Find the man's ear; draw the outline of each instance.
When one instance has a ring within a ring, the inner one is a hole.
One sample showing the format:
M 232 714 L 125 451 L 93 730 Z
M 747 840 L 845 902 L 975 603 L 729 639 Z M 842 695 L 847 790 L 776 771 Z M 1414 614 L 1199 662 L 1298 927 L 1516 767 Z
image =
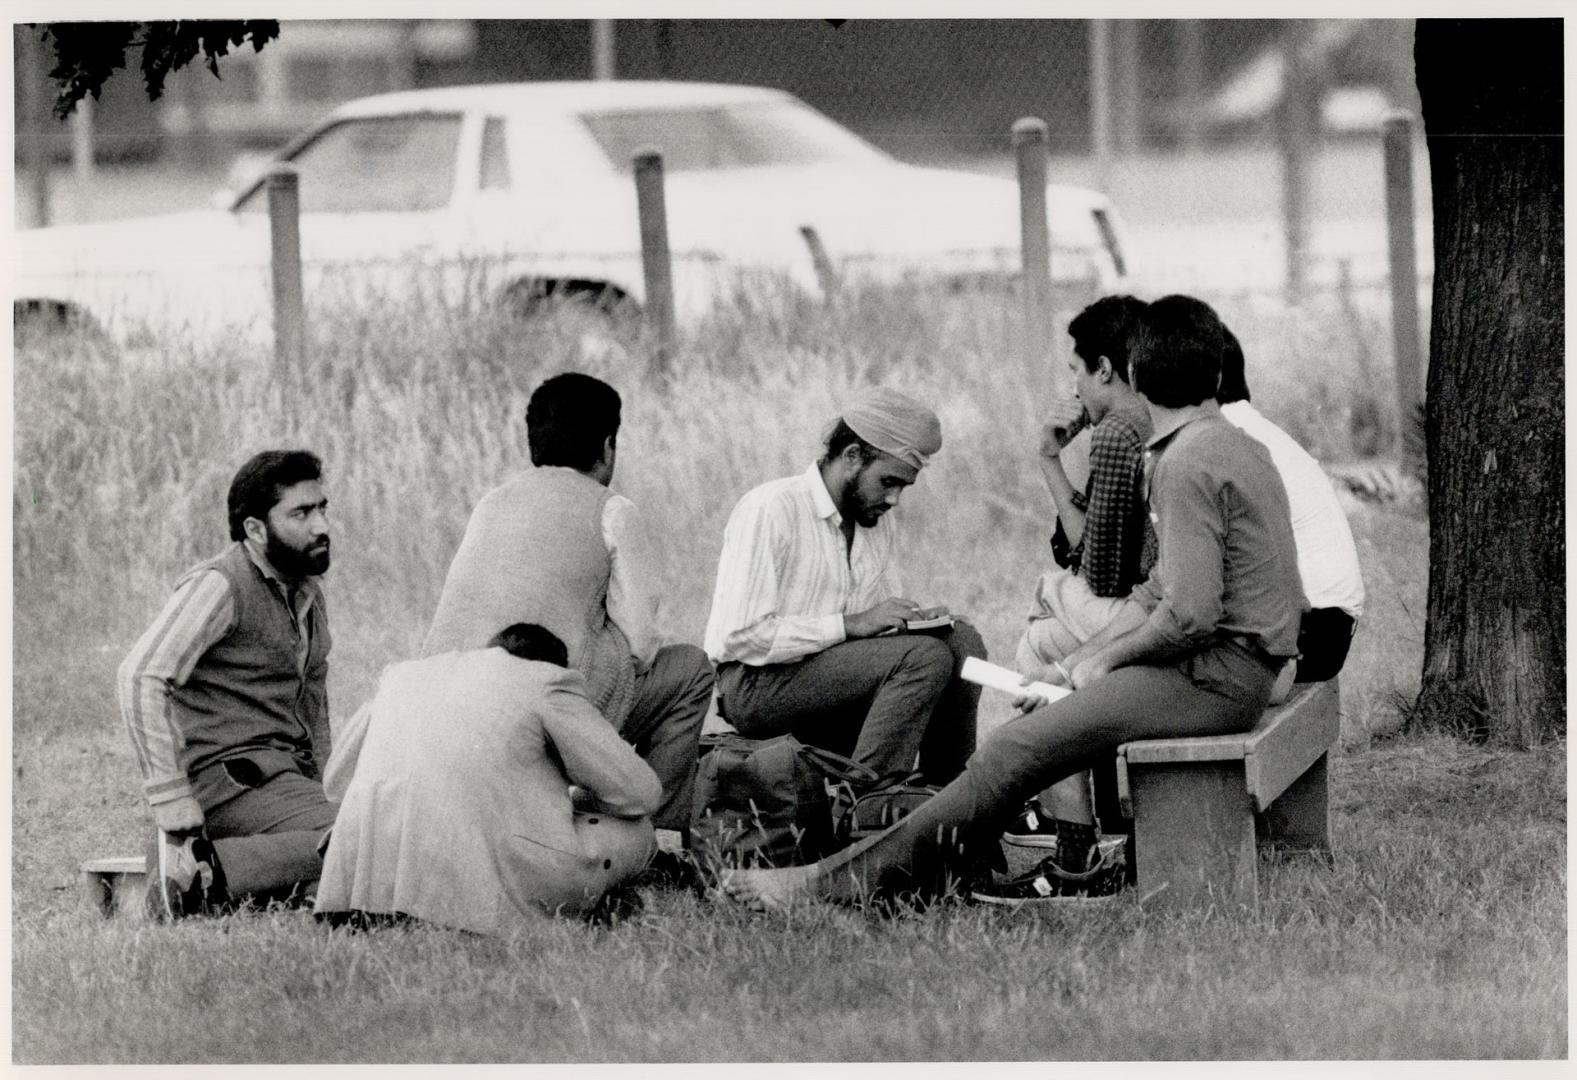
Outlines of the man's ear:
M 1108 356 L 1100 355 L 1097 361 L 1097 368 L 1093 373 L 1101 384 L 1110 383 L 1116 376 L 1115 368 Z
M 864 457 L 862 449 L 858 443 L 850 442 L 840 453 L 839 457 L 853 469 L 857 470 L 864 464 Z
M 255 517 L 248 517 L 243 520 L 243 527 L 246 537 L 258 545 L 266 547 L 267 539 L 267 526 L 263 521 Z

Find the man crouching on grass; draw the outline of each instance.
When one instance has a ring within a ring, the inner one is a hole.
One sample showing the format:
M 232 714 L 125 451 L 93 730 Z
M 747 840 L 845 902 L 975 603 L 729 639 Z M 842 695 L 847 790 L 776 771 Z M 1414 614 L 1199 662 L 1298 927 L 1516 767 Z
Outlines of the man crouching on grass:
M 940 422 L 930 410 L 902 393 L 878 387 L 848 404 L 826 438 L 824 456 L 803 473 L 758 486 L 740 499 L 727 522 L 705 642 L 707 653 L 718 666 L 719 711 L 746 737 L 761 738 L 789 733 L 808 743 L 849 755 L 875 773 L 877 784 L 904 780 L 918 764 L 926 782 L 942 785 L 955 777 L 974 748 L 979 688 L 957 678 L 965 657 L 986 655 L 980 635 L 961 620 L 935 637 L 903 632 L 909 619 L 946 613 L 902 598 L 895 553 L 899 524 L 888 514 L 942 443 Z
M 1134 590 L 1124 615 L 1070 654 L 1064 662 L 1076 692 L 1007 722 L 973 755 L 960 776 L 911 815 L 881 834 L 807 867 L 735 872 L 723 885 L 729 896 L 766 907 L 804 896 L 850 899 L 874 892 L 933 892 L 994 844 L 1030 795 L 1096 761 L 1108 760 L 1119 745 L 1130 740 L 1245 732 L 1260 718 L 1284 660 L 1296 654 L 1302 596 L 1285 490 L 1265 448 L 1222 418 L 1214 399 L 1221 371 L 1222 327 L 1211 307 L 1189 297 L 1173 296 L 1156 301 L 1143 314 L 1130 355 L 1136 385 L 1154 423 L 1149 445 L 1149 502 L 1156 521 L 1159 559 L 1149 578 Z M 979 901 L 1016 905 L 1055 895 L 1045 870 L 1037 868 L 1019 878 L 979 885 L 970 894 Z
M 229 548 L 183 575 L 160 615 L 138 641 L 117 672 L 118 697 L 156 826 L 147 865 L 149 911 L 159 919 L 209 912 L 231 900 L 286 898 L 319 879 L 319 844 L 336 817 L 318 775 L 330 751 L 326 678 L 330 639 L 326 606 L 319 580 L 330 564 L 330 541 L 319 459 L 310 452 L 273 450 L 256 454 L 237 471 L 228 493 Z

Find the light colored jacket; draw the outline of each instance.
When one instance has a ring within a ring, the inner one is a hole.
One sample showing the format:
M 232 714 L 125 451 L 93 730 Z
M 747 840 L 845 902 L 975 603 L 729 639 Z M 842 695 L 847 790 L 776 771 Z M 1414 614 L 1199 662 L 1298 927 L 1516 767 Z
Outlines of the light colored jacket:
M 337 749 L 331 773 L 344 794 L 325 857 L 315 911 L 397 912 L 477 933 L 496 933 L 555 909 L 581 910 L 601 892 L 603 853 L 593 849 L 577 826 L 569 786 L 575 785 L 595 795 L 601 812 L 615 818 L 638 819 L 655 811 L 661 796 L 658 778 L 587 699 L 582 674 L 549 664 L 518 659 L 497 647 L 441 654 L 388 667 L 364 716 L 365 730 Z

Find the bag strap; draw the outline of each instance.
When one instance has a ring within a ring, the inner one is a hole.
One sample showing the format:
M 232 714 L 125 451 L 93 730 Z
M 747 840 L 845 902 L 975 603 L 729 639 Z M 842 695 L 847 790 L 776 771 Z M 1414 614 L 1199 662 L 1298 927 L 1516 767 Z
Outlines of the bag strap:
M 800 751 L 812 760 L 836 782 L 846 782 L 862 785 L 868 785 L 876 782 L 880 777 L 874 770 L 838 753 L 826 749 L 801 742 Z

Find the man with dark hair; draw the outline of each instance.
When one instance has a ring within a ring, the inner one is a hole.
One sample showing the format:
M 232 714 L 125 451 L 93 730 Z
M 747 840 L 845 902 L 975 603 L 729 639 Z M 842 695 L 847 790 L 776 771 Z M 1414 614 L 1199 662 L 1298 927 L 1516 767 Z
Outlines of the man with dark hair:
M 501 626 L 524 622 L 542 625 L 565 644 L 570 666 L 585 675 L 587 697 L 658 774 L 664 798 L 654 817 L 656 827 L 688 836 L 701 729 L 710 700 L 714 674 L 702 651 L 693 645 L 661 645 L 657 625 L 661 581 L 644 522 L 631 500 L 608 490 L 615 469 L 621 402 L 614 388 L 585 374 L 565 373 L 547 379 L 533 391 L 526 413 L 532 469 L 487 492 L 474 510 L 449 569 L 421 655 L 483 648 Z
M 651 818 L 662 796 L 659 778 L 586 698 L 584 675 L 565 668 L 567 649 L 547 628 L 516 623 L 496 634 L 481 648 L 449 652 L 391 665 L 382 673 L 325 859 L 314 911 L 332 923 L 366 924 L 407 917 L 488 935 L 551 914 L 585 914 L 610 890 L 638 874 L 655 852 Z
M 1296 682 L 1320 681 L 1334 677 L 1343 666 L 1364 601 L 1364 587 L 1351 529 L 1331 482 L 1317 461 L 1282 429 L 1267 419 L 1250 403 L 1242 347 L 1230 329 L 1223 327 L 1224 345 L 1221 384 L 1216 396 L 1223 417 L 1267 448 L 1287 491 L 1293 532 L 1297 548 L 1300 579 L 1310 607 L 1301 617 Z
M 877 775 L 877 784 L 904 779 L 918 766 L 927 783 L 945 783 L 958 773 L 974 746 L 978 688 L 957 678 L 964 657 L 986 655 L 979 633 L 962 621 L 936 637 L 905 633 L 905 623 L 920 616 L 946 614 L 903 597 L 894 556 L 897 524 L 887 515 L 941 444 L 940 423 L 930 410 L 897 391 L 876 389 L 849 403 L 827 437 L 823 458 L 801 474 L 760 485 L 740 499 L 727 523 L 704 647 L 717 666 L 721 714 L 748 738 L 791 732 L 803 741 L 850 755 Z
M 1074 397 L 1053 399 L 1040 442 L 1040 466 L 1058 514 L 1051 547 L 1057 565 L 1041 574 L 1015 661 L 1019 671 L 1029 671 L 1060 663 L 1117 617 L 1131 589 L 1146 578 L 1155 560 L 1155 539 L 1144 500 L 1144 452 L 1152 426 L 1144 403 L 1130 383 L 1129 343 L 1146 307 L 1141 300 L 1125 295 L 1103 297 L 1081 311 L 1069 324 L 1073 356 L 1067 363 L 1074 376 Z M 1008 842 L 1054 849 L 1057 863 L 1073 874 L 1087 873 L 1098 840 L 1089 795 L 1090 774 L 1079 772 L 1029 802 L 1024 815 L 1004 837 Z M 1083 492 L 1073 489 L 1059 455 L 1086 424 L 1090 426 L 1088 479 Z
M 1261 717 L 1280 669 L 1295 652 L 1298 616 L 1302 604 L 1285 492 L 1265 449 L 1221 418 L 1213 397 L 1220 376 L 1220 322 L 1208 306 L 1189 297 L 1165 297 L 1147 308 L 1130 352 L 1137 389 L 1147 400 L 1152 422 L 1149 502 L 1156 516 L 1159 556 L 1151 576 L 1131 593 L 1136 604 L 1065 660 L 1075 692 L 1051 704 L 1040 702 L 988 738 L 955 781 L 889 830 L 808 867 L 734 872 L 723 885 L 730 896 L 771 906 L 800 897 L 848 898 L 876 889 L 931 891 L 994 842 L 1029 795 L 1138 739 L 1235 733 L 1249 730 Z M 980 901 L 1017 905 L 1060 895 L 1046 867 L 1020 877 L 977 887 L 971 894 Z
M 232 899 L 281 897 L 316 880 L 320 870 L 319 842 L 335 816 L 319 778 L 331 748 L 325 679 L 330 642 L 326 605 L 319 580 L 330 564 L 330 541 L 319 459 L 300 451 L 263 451 L 245 463 L 233 478 L 227 499 L 230 547 L 183 575 L 159 616 L 117 670 L 118 697 L 157 829 L 147 867 L 150 912 L 162 920 L 207 911 Z

